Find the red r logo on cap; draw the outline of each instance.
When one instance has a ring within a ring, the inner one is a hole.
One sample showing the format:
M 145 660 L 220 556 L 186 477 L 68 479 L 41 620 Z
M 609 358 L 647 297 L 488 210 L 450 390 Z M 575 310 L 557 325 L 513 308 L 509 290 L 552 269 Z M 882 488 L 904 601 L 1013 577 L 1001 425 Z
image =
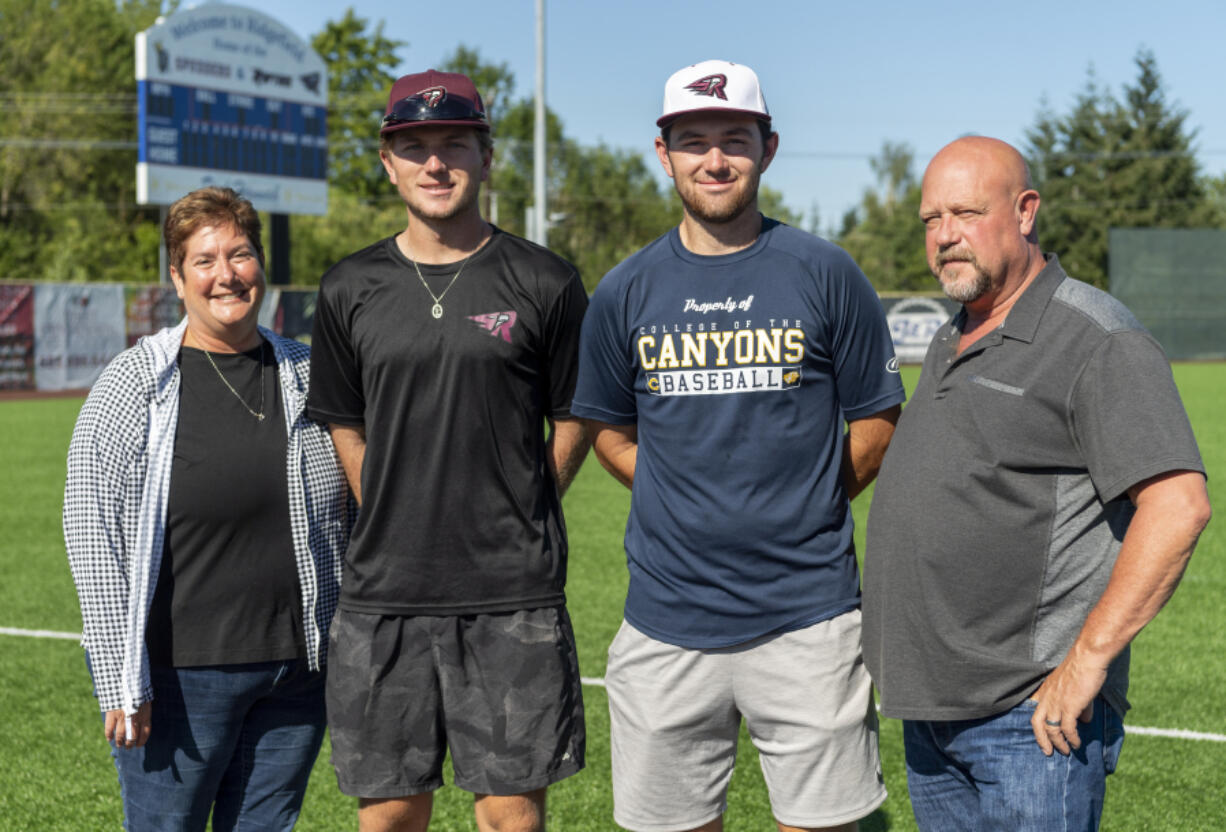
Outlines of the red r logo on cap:
M 417 95 L 422 97 L 430 108 L 435 108 L 440 104 L 446 96 L 446 89 L 441 86 L 435 86 L 421 91 Z
M 713 74 L 697 80 L 687 85 L 685 89 L 691 90 L 697 95 L 704 95 L 718 98 L 722 100 L 727 100 L 724 88 L 727 82 L 726 76 L 722 74 Z

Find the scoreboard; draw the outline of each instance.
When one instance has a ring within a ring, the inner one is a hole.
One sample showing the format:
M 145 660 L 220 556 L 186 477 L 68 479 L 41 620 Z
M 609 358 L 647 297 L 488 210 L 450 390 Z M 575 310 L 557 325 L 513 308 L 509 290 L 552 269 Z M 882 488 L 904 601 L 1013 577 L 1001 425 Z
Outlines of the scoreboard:
M 327 179 L 326 109 L 318 106 L 144 80 L 138 83 L 141 133 L 139 139 L 139 162 L 310 179 Z
M 217 3 L 207 3 L 162 19 L 137 37 L 138 127 L 137 191 L 141 204 L 169 204 L 189 191 L 208 184 L 235 187 L 259 209 L 277 213 L 324 214 L 327 209 L 327 68 L 311 48 L 280 23 L 254 10 Z

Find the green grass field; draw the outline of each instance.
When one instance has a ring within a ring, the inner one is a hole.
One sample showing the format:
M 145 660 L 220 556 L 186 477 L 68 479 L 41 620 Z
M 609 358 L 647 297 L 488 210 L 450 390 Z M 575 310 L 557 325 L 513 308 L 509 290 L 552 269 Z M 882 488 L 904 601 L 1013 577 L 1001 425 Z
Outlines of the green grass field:
M 79 646 L 74 641 L 0 635 L 0 690 L 5 728 L 0 733 L 0 829 L 76 832 L 121 827 L 118 788 Z M 0 403 L 0 433 L 8 475 L 0 485 L 0 627 L 77 632 L 81 621 L 62 545 L 60 517 L 66 448 L 80 399 L 46 399 Z M 1217 520 L 1209 525 L 1175 599 L 1135 643 L 1129 725 L 1226 735 L 1226 655 L 1226 542 L 1223 531 L 1226 503 L 1213 499 Z M 1134 734 L 1127 738 L 1119 770 L 1109 781 L 1104 830 L 1226 830 L 1226 743 Z M 568 591 L 584 676 L 602 677 L 606 650 L 620 622 L 627 574 L 621 544 L 629 494 L 590 459 L 565 501 L 572 550 Z M 585 687 L 589 743 L 587 769 L 550 790 L 549 827 L 553 830 L 612 830 L 607 703 L 602 687 Z M 1221 417 L 1226 364 L 1177 365 L 1176 373 L 1210 473 L 1226 470 L 1226 422 Z M 729 801 L 727 830 L 774 830 L 757 757 L 744 734 Z M 880 738 L 890 798 L 884 807 L 860 825 L 863 830 L 913 830 L 903 768 L 900 723 L 884 719 Z M 337 792 L 325 747 L 314 772 L 299 830 L 356 830 L 355 802 Z M 437 795 L 434 830 L 472 830 L 470 797 L 449 786 Z M 868 507 L 867 494 L 854 505 L 859 530 Z M 912 368 L 904 377 L 912 387 L 917 373 Z

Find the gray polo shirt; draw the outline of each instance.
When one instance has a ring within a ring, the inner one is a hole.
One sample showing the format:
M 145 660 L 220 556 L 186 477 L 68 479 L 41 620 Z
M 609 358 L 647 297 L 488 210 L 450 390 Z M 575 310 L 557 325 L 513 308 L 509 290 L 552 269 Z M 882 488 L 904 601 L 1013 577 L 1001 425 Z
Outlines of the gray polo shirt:
M 903 413 L 877 480 L 867 526 L 863 607 L 865 660 L 881 695 L 881 710 L 889 717 L 923 720 L 970 720 L 1006 711 L 1026 698 L 1063 658 L 1105 587 L 1134 509 L 1126 490 L 1146 478 L 1172 470 L 1205 470 L 1163 351 L 1125 307 L 1108 294 L 1066 276 L 1053 254 L 1046 266 L 1017 301 L 1002 326 L 957 355 L 965 309 L 939 331 L 928 352 L 917 389 Z M 1103 694 L 1121 714 L 1127 709 L 1127 649 L 1113 664 Z

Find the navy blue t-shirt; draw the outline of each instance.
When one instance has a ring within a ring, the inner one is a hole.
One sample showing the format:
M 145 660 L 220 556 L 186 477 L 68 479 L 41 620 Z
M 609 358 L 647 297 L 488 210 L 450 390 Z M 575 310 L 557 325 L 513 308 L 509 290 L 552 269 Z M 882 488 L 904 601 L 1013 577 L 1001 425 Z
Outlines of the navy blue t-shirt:
M 849 255 L 833 244 L 765 218 L 761 235 L 752 247 L 729 255 L 700 256 L 686 250 L 676 228 L 614 268 L 597 287 L 582 328 L 579 376 L 571 414 L 616 425 L 637 424 L 638 446 L 632 501 L 625 539 L 630 578 L 625 617 L 630 624 L 655 639 L 694 648 L 727 646 L 823 620 L 859 606 L 859 584 L 853 545 L 853 522 L 841 476 L 843 421 L 869 417 L 905 399 L 884 314 L 875 292 Z

